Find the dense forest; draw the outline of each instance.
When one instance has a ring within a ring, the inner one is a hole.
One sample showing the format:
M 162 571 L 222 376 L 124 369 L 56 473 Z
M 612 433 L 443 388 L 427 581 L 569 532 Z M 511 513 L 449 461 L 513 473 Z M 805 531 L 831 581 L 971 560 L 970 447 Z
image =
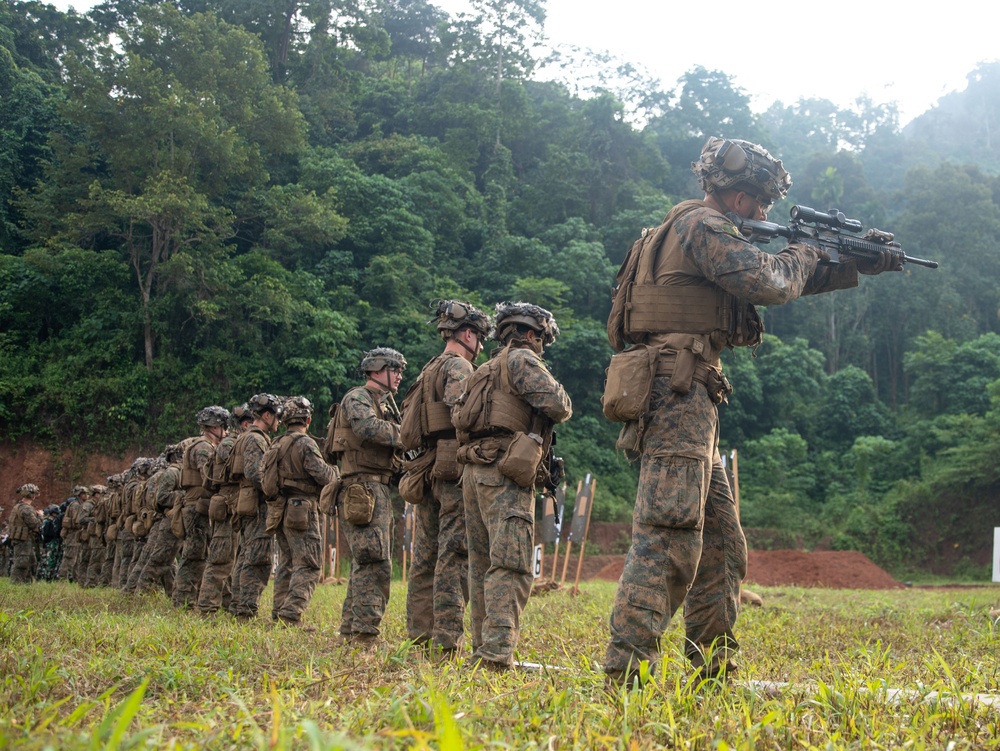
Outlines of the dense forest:
M 743 522 L 798 542 L 862 550 L 886 567 L 983 573 L 998 516 L 1000 436 L 1000 179 L 1000 64 L 982 64 L 968 75 L 968 86 L 902 129 L 894 106 L 861 98 L 847 110 L 820 98 L 776 103 L 759 115 L 725 72 L 695 67 L 667 86 L 631 66 L 593 57 L 587 86 L 537 77 L 545 14 L 543 0 L 471 0 L 472 12 L 454 18 L 425 0 L 111 0 L 80 16 L 34 1 L 0 0 L 0 438 L 99 451 L 157 448 L 192 431 L 194 411 L 207 404 L 235 405 L 258 391 L 306 395 L 324 409 L 355 383 L 360 354 L 374 346 L 395 346 L 411 361 L 405 385 L 441 346 L 428 322 L 435 300 L 455 296 L 487 308 L 504 299 L 524 299 L 553 309 L 563 333 L 547 357 L 574 400 L 575 416 L 559 431 L 558 446 L 573 484 L 589 471 L 600 477 L 596 517 L 609 520 L 629 518 L 637 473 L 614 449 L 617 428 L 601 416 L 599 400 L 610 350 L 604 330 L 615 270 L 643 226 L 656 226 L 673 203 L 698 194 L 689 167 L 708 134 L 756 140 L 783 159 L 794 180 L 791 196 L 771 213 L 779 221 L 793 204 L 838 208 L 868 226 L 894 231 L 908 254 L 940 261 L 942 267 L 862 278 L 861 287 L 764 311 L 767 334 L 762 347 L 727 354 L 726 366 L 737 391 L 723 411 L 723 445 L 739 450 Z M 575 61 L 555 58 L 546 67 L 572 72 Z

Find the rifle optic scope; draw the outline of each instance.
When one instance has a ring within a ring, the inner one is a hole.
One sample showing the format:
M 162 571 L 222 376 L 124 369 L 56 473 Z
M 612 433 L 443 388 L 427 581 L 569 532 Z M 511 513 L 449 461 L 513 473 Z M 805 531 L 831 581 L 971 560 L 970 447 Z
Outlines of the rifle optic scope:
M 863 226 L 860 221 L 846 218 L 845 214 L 836 209 L 830 209 L 827 214 L 811 208 L 797 205 L 792 207 L 790 214 L 792 221 L 812 222 L 846 230 L 852 232 L 859 232 L 863 230 Z

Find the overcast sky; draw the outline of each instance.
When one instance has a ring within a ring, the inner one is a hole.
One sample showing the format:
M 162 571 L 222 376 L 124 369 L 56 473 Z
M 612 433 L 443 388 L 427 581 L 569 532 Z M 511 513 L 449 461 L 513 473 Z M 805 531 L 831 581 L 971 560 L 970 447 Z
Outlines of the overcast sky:
M 846 107 L 859 95 L 867 94 L 877 103 L 898 102 L 902 125 L 932 106 L 942 95 L 965 88 L 966 76 L 980 63 L 1000 58 L 1000 44 L 996 40 L 997 7 L 984 0 L 952 0 L 940 3 L 901 3 L 884 0 L 837 0 L 829 3 L 780 0 L 771 3 L 724 0 L 679 3 L 666 0 L 547 0 L 546 34 L 553 45 L 570 45 L 613 53 L 615 57 L 643 66 L 669 90 L 683 73 L 696 65 L 724 71 L 752 97 L 754 109 L 761 111 L 778 99 L 789 105 L 801 97 L 825 98 Z M 431 0 L 452 14 L 468 8 L 468 0 Z M 56 0 L 55 6 L 86 11 L 96 0 Z

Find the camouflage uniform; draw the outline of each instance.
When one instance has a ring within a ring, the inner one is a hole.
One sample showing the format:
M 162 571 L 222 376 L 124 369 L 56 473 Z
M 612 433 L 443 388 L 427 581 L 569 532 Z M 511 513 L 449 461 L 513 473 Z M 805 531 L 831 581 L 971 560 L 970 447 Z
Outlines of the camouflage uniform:
M 510 431 L 497 430 L 483 437 L 458 433 L 463 446 L 459 454 L 466 462 L 462 480 L 468 540 L 470 608 L 474 657 L 499 665 L 511 665 L 519 636 L 519 618 L 528 598 L 532 582 L 532 562 L 535 493 L 533 487 L 523 488 L 502 474 L 498 466 L 510 441 Z M 538 353 L 516 344 L 495 350 L 492 360 L 481 368 L 500 369 L 502 358 L 506 357 L 512 394 L 529 405 L 537 423 L 537 434 L 551 436 L 551 424 L 565 422 L 573 415 L 571 402 L 563 387 L 555 380 Z
M 468 553 L 463 494 L 456 482 L 433 478 L 430 491 L 415 509 L 412 562 L 409 574 L 407 596 L 407 629 L 409 638 L 417 643 L 430 642 L 446 651 L 458 648 L 464 633 L 464 614 L 469 597 L 468 584 Z M 465 380 L 474 370 L 472 363 L 458 354 L 446 353 L 435 358 L 425 366 L 420 378 L 431 377 L 434 381 L 434 398 L 450 406 L 454 405 L 462 394 Z M 428 450 L 436 451 L 440 439 L 454 439 L 454 430 L 434 437 Z
M 660 363 L 641 444 L 641 467 L 633 520 L 632 543 L 619 584 L 611 618 L 611 635 L 603 665 L 610 675 L 625 675 L 646 659 L 654 669 L 659 656 L 659 639 L 679 605 L 685 603 L 686 654 L 696 667 L 715 674 L 732 668 L 729 659 L 739 647 L 732 631 L 738 615 L 740 586 L 746 571 L 746 544 L 733 497 L 718 451 L 718 404 L 726 393 L 706 384 L 722 382 L 719 354 L 725 346 L 755 341 L 734 341 L 732 332 L 717 330 L 707 334 L 648 333 L 646 343 L 661 350 Z M 809 247 L 794 244 L 774 255 L 759 251 L 739 235 L 731 221 L 703 201 L 684 201 L 672 210 L 665 220 L 673 222 L 653 267 L 653 284 L 724 289 L 749 316 L 756 317 L 752 304 L 775 305 L 809 294 L 857 285 L 857 271 L 851 266 L 817 267 L 817 254 Z M 671 389 L 669 367 L 684 349 L 700 353 L 700 362 L 686 394 Z
M 80 500 L 76 497 L 72 497 L 66 508 L 60 533 L 63 541 L 63 555 L 58 574 L 59 580 L 75 581 L 74 572 L 79 554 L 79 518 Z
M 33 506 L 24 498 L 20 498 L 11 511 L 9 525 L 9 532 L 12 543 L 12 565 L 10 571 L 10 577 L 13 583 L 31 583 L 35 575 L 37 567 L 36 545 L 41 527 L 41 522 Z
M 175 607 L 192 607 L 197 603 L 200 586 L 206 563 L 209 539 L 208 507 L 210 495 L 203 485 L 212 464 L 216 445 L 204 435 L 187 445 L 182 463 L 181 481 L 185 494 L 182 511 L 184 537 L 174 583 L 172 600 Z
M 109 486 L 109 492 L 107 502 L 107 518 L 105 528 L 105 556 L 97 586 L 108 587 L 112 586 L 113 572 L 118 549 L 117 538 L 119 531 L 119 520 L 121 512 L 122 499 L 121 476 L 116 474 L 108 478 Z
M 138 573 L 133 572 L 129 577 L 128 590 L 140 593 L 154 590 L 161 586 L 168 596 L 172 596 L 175 576 L 174 563 L 181 543 L 172 530 L 170 513 L 176 505 L 182 503 L 184 494 L 181 488 L 181 470 L 179 461 L 175 461 L 150 477 L 147 483 L 145 506 L 153 515 L 153 520 L 143 548 L 143 553 L 136 567 Z
M 61 526 L 61 514 L 58 506 L 52 505 L 47 511 L 41 527 L 41 538 L 43 557 L 39 567 L 38 578 L 47 581 L 54 581 L 57 576 L 62 557 L 62 540 L 60 536 Z
M 86 581 L 91 555 L 91 531 L 95 522 L 93 514 L 95 507 L 92 493 L 88 487 L 86 492 L 80 494 L 77 518 L 78 528 L 77 540 L 78 544 L 77 556 L 73 571 L 74 581 L 82 586 L 86 586 Z
M 241 435 L 232 450 L 242 455 L 234 461 L 242 461 L 242 475 L 234 471 L 231 478 L 240 482 L 240 493 L 253 493 L 256 497 L 257 514 L 240 518 L 240 541 L 237 562 L 234 568 L 233 588 L 230 612 L 239 618 L 251 618 L 257 615 L 260 597 L 268 582 L 273 562 L 273 536 L 266 531 L 267 506 L 264 500 L 261 484 L 261 461 L 272 439 L 259 427 L 254 425 Z
M 88 528 L 88 564 L 84 579 L 81 583 L 85 588 L 92 588 L 98 586 L 105 557 L 106 545 L 104 537 L 107 521 L 107 495 L 105 486 L 94 486 L 93 491 L 94 502 L 93 519 Z
M 275 574 L 272 618 L 296 625 L 308 606 L 318 582 L 322 561 L 321 520 L 326 516 L 320 513 L 319 497 L 322 487 L 338 479 L 338 469 L 327 464 L 314 440 L 305 431 L 305 425 L 302 421 L 303 430 L 297 431 L 291 426 L 288 432 L 272 443 L 267 452 L 278 453 L 277 466 L 279 498 L 286 503 L 283 519 L 275 534 L 279 553 L 278 566 Z
M 375 500 L 371 521 L 361 526 L 344 520 L 345 537 L 351 553 L 350 576 L 343 606 L 340 632 L 343 637 L 375 638 L 380 632 L 379 628 L 389 596 L 392 569 L 391 554 L 393 519 L 389 487 L 393 474 L 401 466 L 398 450 L 400 430 L 398 414 L 390 392 L 378 393 L 365 386 L 359 386 L 349 391 L 341 401 L 335 418 L 340 432 L 336 433 L 346 441 L 341 468 L 343 486 L 339 494 L 342 499 L 346 489 L 355 484 L 363 484 Z
M 136 495 L 141 479 L 141 474 L 144 474 L 149 465 L 141 464 L 138 459 L 131 469 L 125 473 L 122 491 L 122 506 L 118 522 L 118 529 L 116 537 L 117 548 L 111 586 L 122 589 L 126 587 L 136 540 L 133 530 L 133 525 L 137 516 Z M 142 463 L 152 461 L 142 457 Z M 145 468 L 140 474 L 140 466 Z

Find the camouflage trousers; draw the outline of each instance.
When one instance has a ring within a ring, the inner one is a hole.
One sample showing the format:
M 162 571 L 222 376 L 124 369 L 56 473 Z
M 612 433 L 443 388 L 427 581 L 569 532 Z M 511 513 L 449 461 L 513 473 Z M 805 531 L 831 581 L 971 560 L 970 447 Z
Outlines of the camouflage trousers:
M 119 529 L 116 541 L 117 547 L 111 586 L 115 588 L 124 589 L 127 583 L 128 571 L 136 539 L 127 522 Z
M 255 617 L 258 613 L 260 597 L 267 585 L 273 563 L 273 535 L 267 534 L 266 527 L 267 504 L 259 500 L 257 516 L 251 517 L 243 517 L 238 561 L 234 570 L 239 571 L 239 580 L 234 579 L 231 611 L 234 615 L 244 618 Z
M 711 670 L 723 666 L 740 646 L 732 633 L 738 616 L 740 586 L 746 571 L 747 549 L 734 498 L 718 453 L 718 412 L 700 383 L 685 396 L 669 391 L 666 378 L 657 378 L 646 432 L 634 515 L 632 543 L 618 586 L 611 619 L 611 635 L 603 665 L 606 672 L 633 670 L 645 659 L 654 670 L 660 654 L 659 640 L 677 609 L 684 603 L 685 653 L 697 668 L 708 662 Z
M 213 613 L 228 606 L 231 599 L 230 579 L 233 573 L 237 550 L 237 533 L 234 529 L 233 515 L 228 515 L 224 521 L 211 522 L 211 536 L 197 606 L 201 613 Z
M 35 577 L 37 566 L 36 543 L 31 540 L 12 541 L 12 565 L 10 571 L 11 582 L 26 584 L 31 583 Z
M 464 635 L 464 615 L 469 598 L 468 581 L 469 565 L 463 491 L 454 483 L 435 480 L 423 503 L 415 507 L 412 563 L 409 574 L 407 596 L 407 636 L 417 643 L 429 642 L 444 649 L 458 649 Z
M 162 587 L 167 596 L 172 596 L 174 581 L 174 564 L 180 542 L 172 531 L 169 518 L 158 511 L 156 517 L 145 540 L 139 560 L 129 576 L 126 591 L 141 593 L 155 590 Z
M 124 564 L 121 572 L 122 590 L 127 593 L 132 594 L 137 591 L 138 578 L 142 571 L 142 567 L 148 558 L 147 544 L 149 540 L 149 532 L 143 535 L 135 534 L 132 545 L 132 552 L 130 560 Z
M 98 582 L 98 586 L 105 587 L 110 587 L 112 579 L 113 571 L 117 550 L 117 544 L 115 540 L 106 541 L 105 550 L 105 555 Z
M 76 561 L 73 570 L 73 577 L 75 582 L 84 587 L 86 582 L 87 573 L 91 556 L 91 543 L 89 537 L 85 540 L 79 539 Z
M 88 565 L 81 585 L 87 588 L 92 588 L 98 586 L 105 556 L 105 544 L 102 536 L 98 538 L 92 538 L 89 542 Z
M 62 559 L 63 549 L 63 544 L 61 539 L 57 537 L 44 545 L 42 562 L 39 567 L 38 578 L 48 581 L 53 581 L 56 579 Z
M 74 531 L 69 533 L 64 540 L 63 551 L 63 555 L 57 577 L 61 580 L 77 581 L 74 575 L 79 556 L 80 548 L 80 544 L 78 541 L 78 533 Z
M 376 499 L 371 522 L 366 525 L 355 525 L 345 520 L 343 526 L 346 540 L 351 553 L 350 576 L 343 606 L 340 633 L 344 636 L 355 634 L 378 635 L 389 597 L 392 570 L 391 547 L 393 528 L 392 509 L 388 486 L 378 482 L 365 483 Z
M 275 574 L 273 598 L 272 618 L 298 622 L 309 604 L 319 580 L 322 561 L 321 519 L 316 502 L 301 498 L 289 498 L 283 521 L 275 536 L 278 549 L 278 566 Z
M 474 658 L 511 665 L 519 636 L 519 617 L 528 600 L 532 583 L 532 556 L 534 525 L 534 490 L 522 488 L 499 472 L 497 463 L 485 465 L 465 465 L 462 481 L 465 509 L 469 558 L 469 578 L 470 610 Z
M 197 513 L 196 504 L 188 502 L 183 506 L 182 515 L 185 536 L 181 548 L 180 557 L 174 581 L 172 601 L 175 607 L 192 607 L 196 605 L 206 562 L 210 532 L 208 515 Z

